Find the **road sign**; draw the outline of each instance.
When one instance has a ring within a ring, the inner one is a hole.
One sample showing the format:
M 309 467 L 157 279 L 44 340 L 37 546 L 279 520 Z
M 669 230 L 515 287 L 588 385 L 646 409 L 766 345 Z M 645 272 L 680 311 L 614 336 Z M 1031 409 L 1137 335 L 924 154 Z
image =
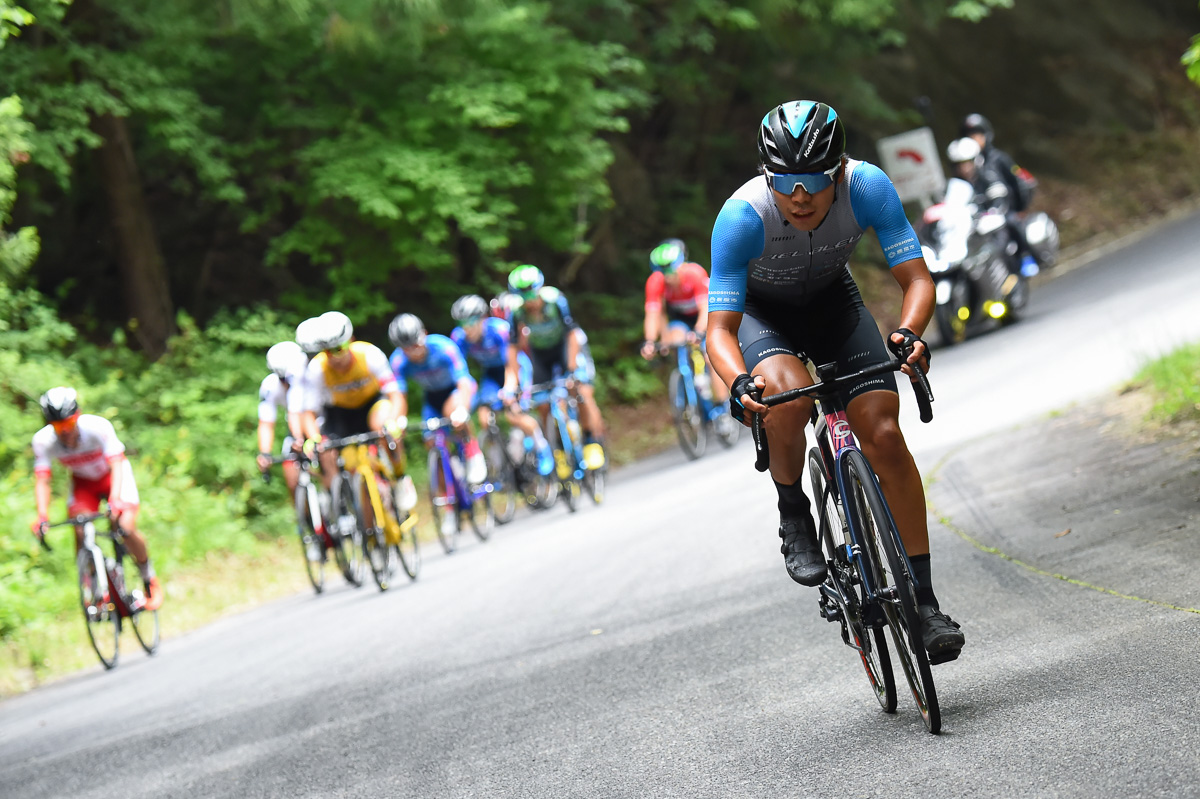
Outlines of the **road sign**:
M 946 183 L 938 149 L 931 128 L 925 127 L 881 139 L 877 143 L 882 168 L 894 184 L 902 202 L 923 201 L 942 196 Z

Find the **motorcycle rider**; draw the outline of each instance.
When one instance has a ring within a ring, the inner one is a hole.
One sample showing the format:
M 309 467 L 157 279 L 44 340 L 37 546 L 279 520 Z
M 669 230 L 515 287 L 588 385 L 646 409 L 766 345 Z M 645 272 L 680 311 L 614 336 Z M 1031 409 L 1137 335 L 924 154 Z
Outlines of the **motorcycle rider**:
M 980 146 L 983 169 L 1002 180 L 1007 190 L 1008 199 L 1003 210 L 1010 235 L 1017 244 L 1023 271 L 1027 277 L 1037 274 L 1039 268 L 1045 266 L 1036 252 L 1028 243 L 1025 233 L 1022 215 L 1028 208 L 1032 199 L 1033 183 L 1031 177 L 1018 166 L 1009 154 L 993 145 L 994 131 L 989 119 L 978 113 L 972 113 L 964 117 L 960 126 L 960 136 L 974 140 Z
M 1013 197 L 1008 183 L 992 163 L 988 162 L 978 141 L 972 137 L 963 137 L 952 142 L 947 148 L 947 156 L 952 165 L 955 175 L 971 184 L 976 194 L 975 202 L 981 212 L 994 209 L 1004 215 L 1009 233 L 1018 245 L 1018 252 L 1032 253 L 1024 235 L 1023 226 L 1019 217 L 1013 209 Z M 1011 258 L 1004 260 L 1011 273 L 1018 274 L 1027 271 L 1022 261 Z M 1029 271 L 1036 275 L 1036 258 L 1035 268 Z

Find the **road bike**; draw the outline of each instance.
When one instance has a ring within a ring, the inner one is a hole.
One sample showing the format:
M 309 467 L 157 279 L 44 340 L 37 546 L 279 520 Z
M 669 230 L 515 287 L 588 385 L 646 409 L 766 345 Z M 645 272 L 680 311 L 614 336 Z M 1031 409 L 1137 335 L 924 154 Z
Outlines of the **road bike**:
M 318 447 L 318 451 L 337 450 L 338 454 L 334 499 L 340 532 L 345 536 L 349 527 L 357 537 L 363 560 L 369 568 L 380 591 L 386 591 L 390 585 L 398 561 L 410 580 L 416 580 L 419 574 L 421 561 L 416 529 L 418 517 L 415 511 L 402 511 L 397 508 L 391 456 L 379 457 L 376 444 L 381 441 L 390 453 L 395 453 L 401 444 L 385 432 L 369 432 L 325 441 Z
M 322 508 L 320 489 L 312 478 L 313 459 L 303 453 L 290 453 L 270 458 L 271 465 L 292 461 L 298 465 L 299 473 L 293 499 L 297 529 L 307 574 L 315 593 L 322 593 L 325 582 L 325 564 L 331 551 L 339 569 L 347 581 L 356 586 L 361 585 L 361 558 L 355 548 L 352 538 L 341 534 L 336 524 L 330 524 Z M 269 471 L 262 472 L 264 482 L 269 483 L 271 476 Z
M 714 402 L 711 385 L 712 380 L 699 345 L 692 342 L 669 345 L 661 350 L 662 354 L 673 353 L 676 364 L 668 379 L 668 394 L 674 424 L 680 445 L 688 459 L 695 460 L 704 454 L 709 433 L 714 433 L 724 447 L 730 448 L 736 444 L 740 436 L 740 425 L 727 415 L 723 404 Z
M 451 420 L 443 416 L 427 419 L 422 425 L 422 430 L 430 435 L 431 445 L 428 455 L 428 468 L 430 484 L 430 498 L 435 529 L 445 552 L 450 555 L 457 549 L 464 519 L 479 540 L 487 541 L 496 522 L 491 497 L 494 487 L 490 482 L 469 486 L 464 477 L 464 444 L 460 435 L 453 431 Z
M 578 401 L 573 390 L 575 382 L 572 378 L 565 377 L 529 387 L 529 393 L 536 405 L 549 404 L 549 411 L 545 423 L 545 435 L 553 450 L 556 473 L 560 483 L 560 493 L 571 512 L 577 511 L 581 494 L 586 492 L 597 505 L 603 502 L 606 485 L 607 456 L 603 466 L 596 468 L 589 467 L 584 456 L 583 434 L 578 415 Z
M 63 526 L 82 527 L 83 540 L 76 557 L 80 599 L 89 638 L 93 648 L 106 670 L 116 667 L 119 655 L 119 640 L 125 621 L 129 622 L 140 644 L 147 654 L 155 654 L 160 638 L 158 611 L 144 609 L 145 596 L 138 584 L 140 579 L 139 569 L 124 544 L 125 532 L 107 511 L 76 515 L 61 522 L 43 525 L 42 531 Z M 114 548 L 112 557 L 106 557 L 97 542 L 97 537 L 110 539 Z M 131 568 L 131 573 L 137 575 L 133 588 L 126 585 L 126 562 Z M 95 521 L 102 518 L 107 519 L 109 527 L 108 531 L 97 531 Z M 53 551 L 42 535 L 38 540 L 46 551 Z
M 885 712 L 894 713 L 898 699 L 885 627 L 928 732 L 938 734 L 942 723 L 936 689 L 922 639 L 914 571 L 874 472 L 853 437 L 839 390 L 862 379 L 900 370 L 901 362 L 890 360 L 839 378 L 836 363 L 817 366 L 817 384 L 762 398 L 759 402 L 770 407 L 811 395 L 816 401 L 811 419 L 817 444 L 808 453 L 809 474 L 815 501 L 819 536 L 828 564 L 828 577 L 819 588 L 819 612 L 828 622 L 840 624 L 843 643 L 857 651 L 877 700 Z M 751 426 L 756 452 L 756 469 L 766 471 L 769 466 L 769 452 L 761 415 L 752 413 Z M 922 369 L 914 367 L 918 380 L 912 383 L 923 423 L 932 420 L 932 394 Z
M 488 467 L 488 480 L 493 485 L 492 502 L 498 525 L 510 522 L 516 512 L 519 496 L 532 508 L 546 508 L 553 505 L 558 495 L 559 485 L 557 479 L 539 474 L 537 466 L 537 455 L 532 446 L 533 441 L 517 428 L 510 428 L 507 438 L 498 421 L 499 413 L 505 406 L 497 401 L 488 417 L 488 423 L 480 426 L 479 443 Z

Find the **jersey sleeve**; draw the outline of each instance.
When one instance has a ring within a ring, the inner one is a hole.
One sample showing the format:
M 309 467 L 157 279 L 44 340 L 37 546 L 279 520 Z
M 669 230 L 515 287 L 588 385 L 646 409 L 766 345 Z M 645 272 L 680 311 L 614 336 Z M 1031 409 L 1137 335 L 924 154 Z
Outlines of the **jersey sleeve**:
M 408 361 L 401 348 L 396 348 L 390 357 L 389 362 L 390 370 L 392 371 L 397 388 L 402 394 L 407 394 L 407 380 L 405 374 L 406 368 Z
M 560 292 L 558 292 L 555 303 L 559 310 L 564 325 L 569 329 L 577 328 L 577 324 L 572 317 L 566 297 Z
M 94 417 L 98 420 L 95 424 L 95 429 L 102 441 L 102 453 L 106 459 L 111 461 L 124 457 L 125 446 L 118 437 L 111 422 L 103 417 Z
M 36 475 L 47 476 L 51 473 L 52 461 L 50 450 L 53 441 L 48 439 L 46 431 L 53 429 L 47 425 L 35 434 L 32 441 L 32 447 L 34 455 L 34 471 Z
M 380 393 L 389 393 L 399 390 L 398 381 L 388 357 L 377 347 L 369 344 L 364 350 L 365 363 L 370 373 L 378 383 Z
M 726 311 L 742 312 L 745 306 L 747 278 L 750 261 L 762 255 L 765 245 L 765 227 L 761 218 L 746 200 L 728 199 L 719 214 L 713 228 L 711 243 L 712 255 L 712 276 L 709 282 L 708 303 L 709 312 Z
M 903 207 L 893 184 L 883 171 L 873 164 L 862 162 L 851 172 L 850 189 L 851 206 L 856 221 L 862 229 L 873 228 L 888 264 L 889 268 L 921 256 L 921 249 L 915 233 L 904 212 Z
M 654 272 L 648 278 L 645 285 L 645 311 L 653 311 L 661 309 L 664 294 L 665 278 L 661 272 Z
M 280 385 L 279 377 L 273 373 L 264 378 L 260 386 L 259 393 L 258 418 L 260 422 L 274 423 L 278 420 L 277 402 Z
M 470 374 L 466 364 L 466 359 L 459 347 L 453 341 L 447 340 L 443 350 L 443 354 L 449 367 L 454 382 L 456 383 L 465 378 L 470 378 Z
M 301 410 L 320 414 L 325 401 L 325 397 L 328 392 L 321 364 L 314 358 L 308 364 L 301 387 L 301 398 L 300 402 Z
M 466 351 L 465 342 L 466 338 L 465 333 L 461 326 L 453 328 L 449 336 L 450 340 L 464 352 Z

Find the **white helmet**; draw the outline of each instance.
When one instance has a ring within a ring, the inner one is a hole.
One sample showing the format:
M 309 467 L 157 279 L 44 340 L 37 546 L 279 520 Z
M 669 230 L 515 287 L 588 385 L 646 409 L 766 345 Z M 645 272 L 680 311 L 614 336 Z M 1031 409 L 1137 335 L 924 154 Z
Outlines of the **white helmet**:
M 952 163 L 957 163 L 970 161 L 974 162 L 977 157 L 981 154 L 981 148 L 977 141 L 969 137 L 963 137 L 950 143 L 947 148 L 947 156 Z
M 395 317 L 390 324 L 388 334 L 393 346 L 400 348 L 421 345 L 424 341 L 426 332 L 423 323 L 416 315 L 405 313 Z
M 346 315 L 335 311 L 330 311 L 320 316 L 306 320 L 297 327 L 296 341 L 305 352 L 313 354 L 344 345 L 349 342 L 353 335 L 353 325 Z
M 454 320 L 461 323 L 487 316 L 488 310 L 488 303 L 481 297 L 477 295 L 465 295 L 456 300 L 451 309 L 451 315 Z
M 59 386 L 50 389 L 38 400 L 46 422 L 62 421 L 78 413 L 79 409 L 76 391 L 72 388 Z
M 283 341 L 274 345 L 267 351 L 266 358 L 268 369 L 281 379 L 286 379 L 290 376 L 302 372 L 307 362 L 307 357 L 301 347 L 293 341 Z

